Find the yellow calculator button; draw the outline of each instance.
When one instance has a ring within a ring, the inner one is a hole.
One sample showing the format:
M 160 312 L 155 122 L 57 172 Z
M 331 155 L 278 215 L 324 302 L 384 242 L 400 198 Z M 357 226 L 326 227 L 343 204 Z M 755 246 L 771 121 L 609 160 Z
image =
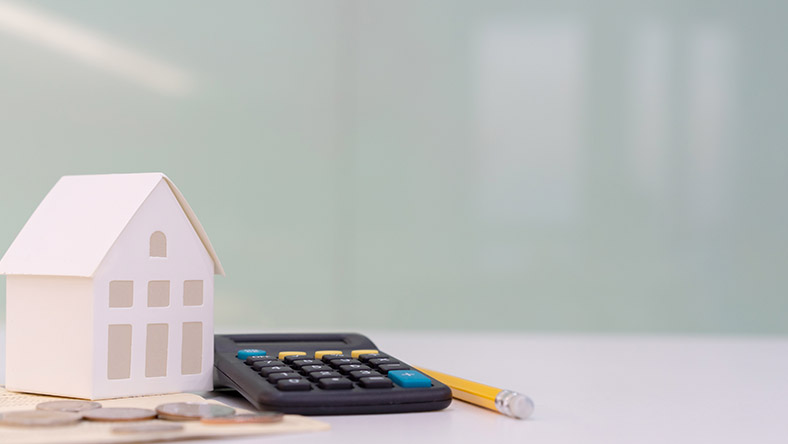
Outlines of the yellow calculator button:
M 318 360 L 322 359 L 324 355 L 341 355 L 343 351 L 337 350 L 322 350 L 320 351 L 316 351 L 315 354 L 315 359 L 319 359 Z
M 364 354 L 368 354 L 379 353 L 379 351 L 378 350 L 370 349 L 364 349 L 362 350 L 355 350 L 351 351 L 351 354 L 352 358 L 357 359 L 360 355 Z
M 297 351 L 283 351 L 278 354 L 278 359 L 281 360 L 288 356 L 299 355 L 304 355 L 305 357 L 306 353 L 305 352 Z

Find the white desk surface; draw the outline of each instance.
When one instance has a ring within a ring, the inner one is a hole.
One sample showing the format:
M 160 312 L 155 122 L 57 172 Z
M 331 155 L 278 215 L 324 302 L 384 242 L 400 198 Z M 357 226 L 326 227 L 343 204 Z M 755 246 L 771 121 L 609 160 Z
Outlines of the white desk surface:
M 554 335 L 487 333 L 455 333 L 367 332 L 380 349 L 411 363 L 528 394 L 536 403 L 535 415 L 527 421 L 514 420 L 455 400 L 445 411 L 409 414 L 321 417 L 332 425 L 332 431 L 316 434 L 234 439 L 225 442 L 240 444 L 271 441 L 286 443 L 345 443 L 359 441 L 411 444 L 419 442 L 616 443 L 781 443 L 788 443 L 788 337 L 723 337 L 594 335 Z M 244 399 L 215 392 L 212 396 L 234 405 L 249 407 Z

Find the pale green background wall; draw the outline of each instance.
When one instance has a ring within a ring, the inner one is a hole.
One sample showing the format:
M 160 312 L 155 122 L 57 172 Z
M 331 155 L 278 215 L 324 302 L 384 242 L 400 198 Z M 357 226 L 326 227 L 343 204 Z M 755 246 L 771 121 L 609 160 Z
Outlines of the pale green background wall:
M 195 83 L 185 95 L 166 95 L 17 35 L 0 25 L 0 250 L 4 251 L 45 193 L 62 174 L 163 171 L 176 182 L 199 215 L 225 265 L 228 277 L 216 279 L 217 326 L 261 325 L 315 329 L 392 328 L 513 329 L 567 331 L 788 332 L 788 175 L 787 6 L 768 1 L 725 3 L 712 2 L 424 1 L 269 2 L 265 1 L 35 1 L 28 4 L 182 69 Z

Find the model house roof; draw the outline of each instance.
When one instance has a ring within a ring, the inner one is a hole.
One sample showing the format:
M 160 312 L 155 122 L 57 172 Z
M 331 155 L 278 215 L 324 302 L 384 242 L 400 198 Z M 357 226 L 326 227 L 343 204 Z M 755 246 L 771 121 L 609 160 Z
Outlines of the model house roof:
M 11 275 L 17 274 L 92 277 L 122 232 L 154 189 L 162 180 L 167 183 L 213 261 L 215 274 L 225 275 L 222 266 L 202 226 L 191 208 L 175 185 L 163 173 L 144 173 L 73 176 L 62 177 L 50 191 L 24 226 L 0 262 L 0 273 Z

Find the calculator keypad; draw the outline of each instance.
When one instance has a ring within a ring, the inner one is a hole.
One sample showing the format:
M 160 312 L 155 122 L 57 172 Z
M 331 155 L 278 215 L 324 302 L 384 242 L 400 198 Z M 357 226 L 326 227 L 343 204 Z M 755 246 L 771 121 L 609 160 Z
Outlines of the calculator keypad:
M 388 373 L 388 377 L 399 386 L 405 388 L 423 388 L 431 386 L 431 380 L 423 374 L 414 370 L 393 370 Z
M 270 374 L 267 378 L 269 382 L 276 382 L 283 379 L 302 379 L 301 375 L 297 373 L 293 372 L 282 372 L 280 373 L 274 373 Z
M 315 359 L 322 360 L 325 355 L 342 355 L 342 351 L 338 350 L 319 350 L 321 351 L 316 351 L 314 355 Z
M 263 355 L 260 350 L 240 350 L 236 356 L 243 361 L 254 371 L 281 391 L 308 391 L 314 388 L 324 390 L 351 390 L 356 386 L 366 389 L 389 389 L 395 386 L 406 388 L 429 387 L 433 384 L 426 376 L 394 358 L 376 350 L 353 350 L 351 354 L 345 354 L 337 350 L 326 350 L 315 353 L 316 357 L 301 351 L 282 352 L 275 356 Z
M 358 380 L 363 377 L 379 376 L 383 376 L 378 372 L 373 370 L 358 370 L 354 371 L 351 371 L 349 376 L 353 379 Z
M 371 365 L 393 364 L 399 363 L 399 361 L 389 357 L 377 357 L 379 358 L 374 358 L 364 361 Z
M 318 386 L 323 389 L 330 390 L 345 390 L 353 388 L 353 383 L 349 380 L 345 378 L 339 377 L 332 378 L 323 378 L 318 381 Z
M 366 354 L 360 354 L 358 357 L 359 361 L 366 362 L 371 359 L 378 358 L 388 357 L 388 355 L 381 353 L 370 353 Z
M 245 359 L 246 364 L 251 365 L 256 362 L 261 361 L 273 361 L 277 360 L 277 358 L 272 356 L 267 356 L 253 355 L 255 356 L 250 356 Z
M 302 379 L 282 379 L 277 382 L 276 386 L 279 390 L 286 391 L 308 391 L 311 389 L 311 385 L 308 380 Z
M 348 364 L 344 365 L 339 365 L 339 370 L 343 373 L 349 373 L 353 371 L 362 370 L 371 370 L 371 368 L 366 365 L 360 364 Z
M 303 373 L 308 373 L 320 371 L 329 371 L 333 369 L 329 366 L 325 365 L 307 365 L 299 368 Z
M 361 350 L 353 350 L 351 351 L 351 355 L 353 358 L 357 358 L 361 355 L 368 354 L 372 354 L 379 353 L 379 351 L 378 350 L 370 349 L 363 349 Z
M 295 359 L 292 361 L 292 365 L 297 368 L 300 368 L 304 366 L 315 365 L 322 365 L 323 363 L 322 361 L 314 359 Z
M 277 373 L 288 372 L 292 370 L 290 367 L 286 366 L 274 366 L 270 367 L 265 367 L 260 370 L 260 374 L 265 377 L 267 377 L 273 373 Z
M 242 349 L 237 352 L 236 356 L 240 359 L 244 360 L 252 356 L 264 356 L 268 353 L 264 350 L 258 349 Z
M 273 360 L 271 361 L 260 361 L 254 362 L 251 366 L 253 370 L 260 371 L 266 367 L 284 366 L 285 364 L 282 362 L 277 360 Z
M 351 364 L 361 364 L 361 362 L 355 359 L 349 358 L 336 358 L 338 359 L 333 359 L 329 360 L 329 364 L 333 366 L 337 366 Z
M 305 352 L 295 351 L 289 351 L 285 352 L 280 352 L 278 356 L 280 360 L 284 361 L 288 364 L 292 364 L 295 360 L 299 360 L 308 359 Z
M 401 370 L 406 370 L 410 369 L 410 367 L 406 365 L 399 363 L 395 363 L 397 364 L 386 364 L 378 365 L 377 367 L 380 372 L 385 373 L 383 374 L 390 372 L 388 371 Z
M 390 388 L 394 385 L 391 380 L 383 376 L 373 376 L 371 377 L 364 377 L 360 378 L 360 385 L 366 388 Z
M 338 378 L 342 376 L 341 374 L 335 371 L 316 371 L 318 372 L 313 372 L 309 373 L 309 377 L 314 380 L 318 380 L 324 378 Z

